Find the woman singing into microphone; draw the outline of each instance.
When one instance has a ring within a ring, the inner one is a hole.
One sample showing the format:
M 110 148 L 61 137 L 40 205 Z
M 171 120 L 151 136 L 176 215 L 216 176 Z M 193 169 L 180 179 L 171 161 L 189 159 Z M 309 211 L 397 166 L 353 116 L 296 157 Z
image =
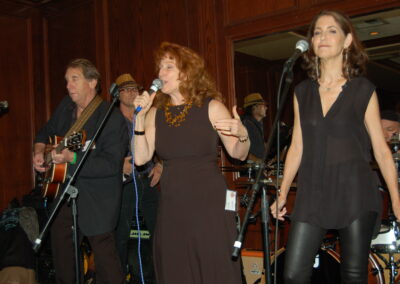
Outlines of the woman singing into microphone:
M 159 208 L 154 240 L 154 259 L 158 284 L 196 283 L 201 284 L 242 283 L 241 278 L 240 264 L 231 260 L 231 249 L 236 236 L 235 213 L 229 205 L 235 201 L 233 192 L 227 191 L 227 186 L 217 164 L 217 146 L 219 137 L 227 150 L 232 157 L 243 160 L 247 157 L 250 143 L 247 132 L 234 108 L 232 117 L 227 109 L 221 102 L 221 96 L 205 69 L 204 62 L 196 53 L 188 48 L 173 43 L 163 43 L 156 54 L 156 64 L 159 78 L 163 81 L 163 86 L 156 99 L 155 106 L 151 107 L 155 94 L 149 96 L 147 92 L 135 99 L 135 106 L 142 106 L 142 111 L 138 114 L 135 127 L 134 146 L 135 163 L 141 165 L 150 160 L 155 150 L 163 162 L 163 173 L 160 181 L 161 189 Z

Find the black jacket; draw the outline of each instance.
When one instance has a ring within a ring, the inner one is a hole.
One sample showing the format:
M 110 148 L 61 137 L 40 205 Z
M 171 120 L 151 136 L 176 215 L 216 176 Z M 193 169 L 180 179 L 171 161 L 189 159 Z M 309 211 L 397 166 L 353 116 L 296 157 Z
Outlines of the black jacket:
M 122 171 L 124 155 L 128 146 L 128 140 L 125 121 L 119 110 L 116 107 L 112 112 L 100 134 L 95 142 L 94 146 L 87 158 L 76 179 L 75 186 L 79 189 L 79 194 L 77 199 L 78 209 L 78 222 L 81 232 L 85 235 L 90 236 L 97 235 L 111 231 L 115 229 L 119 213 L 122 184 Z M 63 137 L 73 124 L 73 116 L 76 106 L 68 96 L 61 102 L 52 116 L 46 124 L 39 132 L 36 137 L 35 142 L 48 143 L 48 137 L 56 135 Z M 86 132 L 87 136 L 87 140 L 91 140 L 94 134 L 102 120 L 109 106 L 107 102 L 103 101 L 88 120 L 83 128 Z M 68 166 L 68 173 L 72 174 L 84 154 L 83 149 L 77 152 L 77 164 Z

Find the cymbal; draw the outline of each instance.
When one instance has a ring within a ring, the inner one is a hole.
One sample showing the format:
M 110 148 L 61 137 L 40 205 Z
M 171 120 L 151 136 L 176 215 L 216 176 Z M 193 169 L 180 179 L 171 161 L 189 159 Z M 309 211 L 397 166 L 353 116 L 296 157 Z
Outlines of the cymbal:
M 264 178 L 260 180 L 261 183 L 270 186 L 276 186 L 276 178 L 274 177 L 267 177 L 269 178 Z M 240 186 L 241 185 L 252 185 L 256 182 L 255 181 L 254 179 L 248 179 L 248 178 L 245 180 L 241 180 L 239 179 L 235 181 L 235 184 Z M 296 182 L 292 182 L 291 187 L 295 188 L 297 187 L 297 183 Z M 282 178 L 279 178 L 278 181 L 278 186 L 281 186 L 282 180 Z
M 261 164 L 259 163 L 248 163 L 240 165 L 224 166 L 220 167 L 223 172 L 228 172 L 243 171 L 247 171 L 250 169 L 254 170 L 258 170 L 260 168 Z M 272 170 L 276 169 L 278 167 L 274 164 L 270 165 L 269 164 L 265 164 L 264 167 L 265 169 Z M 281 169 L 283 169 L 283 164 L 281 164 Z
M 226 166 L 220 167 L 223 172 L 240 172 L 249 171 L 249 169 L 256 170 L 258 170 L 260 166 L 260 164 L 244 164 L 242 165 Z

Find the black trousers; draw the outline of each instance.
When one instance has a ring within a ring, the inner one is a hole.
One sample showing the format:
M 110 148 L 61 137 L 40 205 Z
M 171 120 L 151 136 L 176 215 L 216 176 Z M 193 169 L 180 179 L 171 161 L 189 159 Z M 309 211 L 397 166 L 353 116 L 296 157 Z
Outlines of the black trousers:
M 343 284 L 366 284 L 368 281 L 368 259 L 373 231 L 377 216 L 377 212 L 368 212 L 351 223 L 348 227 L 338 230 L 341 250 L 341 278 Z M 291 226 L 287 247 L 284 269 L 284 284 L 305 284 L 310 283 L 313 263 L 317 252 L 325 235 L 327 230 L 304 222 L 293 222 Z
M 120 215 L 116 231 L 117 247 L 123 268 L 127 273 L 128 257 L 129 253 L 128 250 L 132 220 L 135 215 L 136 196 L 133 181 L 132 181 L 123 185 L 122 201 Z M 153 236 L 156 223 L 159 193 L 156 187 L 150 187 L 150 179 L 147 174 L 136 174 L 136 181 L 138 192 L 138 200 L 139 208 L 144 218 L 146 226 L 150 233 L 151 239 Z M 150 266 L 153 266 L 152 261 L 151 262 Z M 149 256 L 151 260 L 153 256 Z
M 51 237 L 53 261 L 56 272 L 56 280 L 58 284 L 75 284 L 75 265 L 74 251 L 72 239 L 72 226 L 73 224 L 71 208 L 64 204 L 59 210 L 58 214 L 53 223 L 51 229 Z M 99 284 L 123 284 L 124 278 L 119 257 L 117 252 L 114 232 L 108 232 L 103 234 L 94 236 L 87 236 L 94 255 L 94 259 L 96 270 L 96 283 Z M 83 283 L 83 270 L 81 265 L 81 283 Z M 80 241 L 84 238 L 80 235 L 79 237 Z

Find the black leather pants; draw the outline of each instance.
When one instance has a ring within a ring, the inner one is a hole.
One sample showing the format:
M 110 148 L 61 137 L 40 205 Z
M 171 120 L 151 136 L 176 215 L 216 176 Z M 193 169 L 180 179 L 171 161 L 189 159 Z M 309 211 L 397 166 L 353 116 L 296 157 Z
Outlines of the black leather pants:
M 366 284 L 368 281 L 368 258 L 370 250 L 370 245 L 377 214 L 376 212 L 367 212 L 361 217 L 351 223 L 348 227 L 338 230 L 341 250 L 341 275 L 342 283 L 347 284 Z M 286 253 L 284 272 L 284 284 L 300 284 L 310 283 L 312 268 L 316 254 L 326 233 L 326 230 L 310 224 L 301 222 L 293 222 L 291 226 Z

